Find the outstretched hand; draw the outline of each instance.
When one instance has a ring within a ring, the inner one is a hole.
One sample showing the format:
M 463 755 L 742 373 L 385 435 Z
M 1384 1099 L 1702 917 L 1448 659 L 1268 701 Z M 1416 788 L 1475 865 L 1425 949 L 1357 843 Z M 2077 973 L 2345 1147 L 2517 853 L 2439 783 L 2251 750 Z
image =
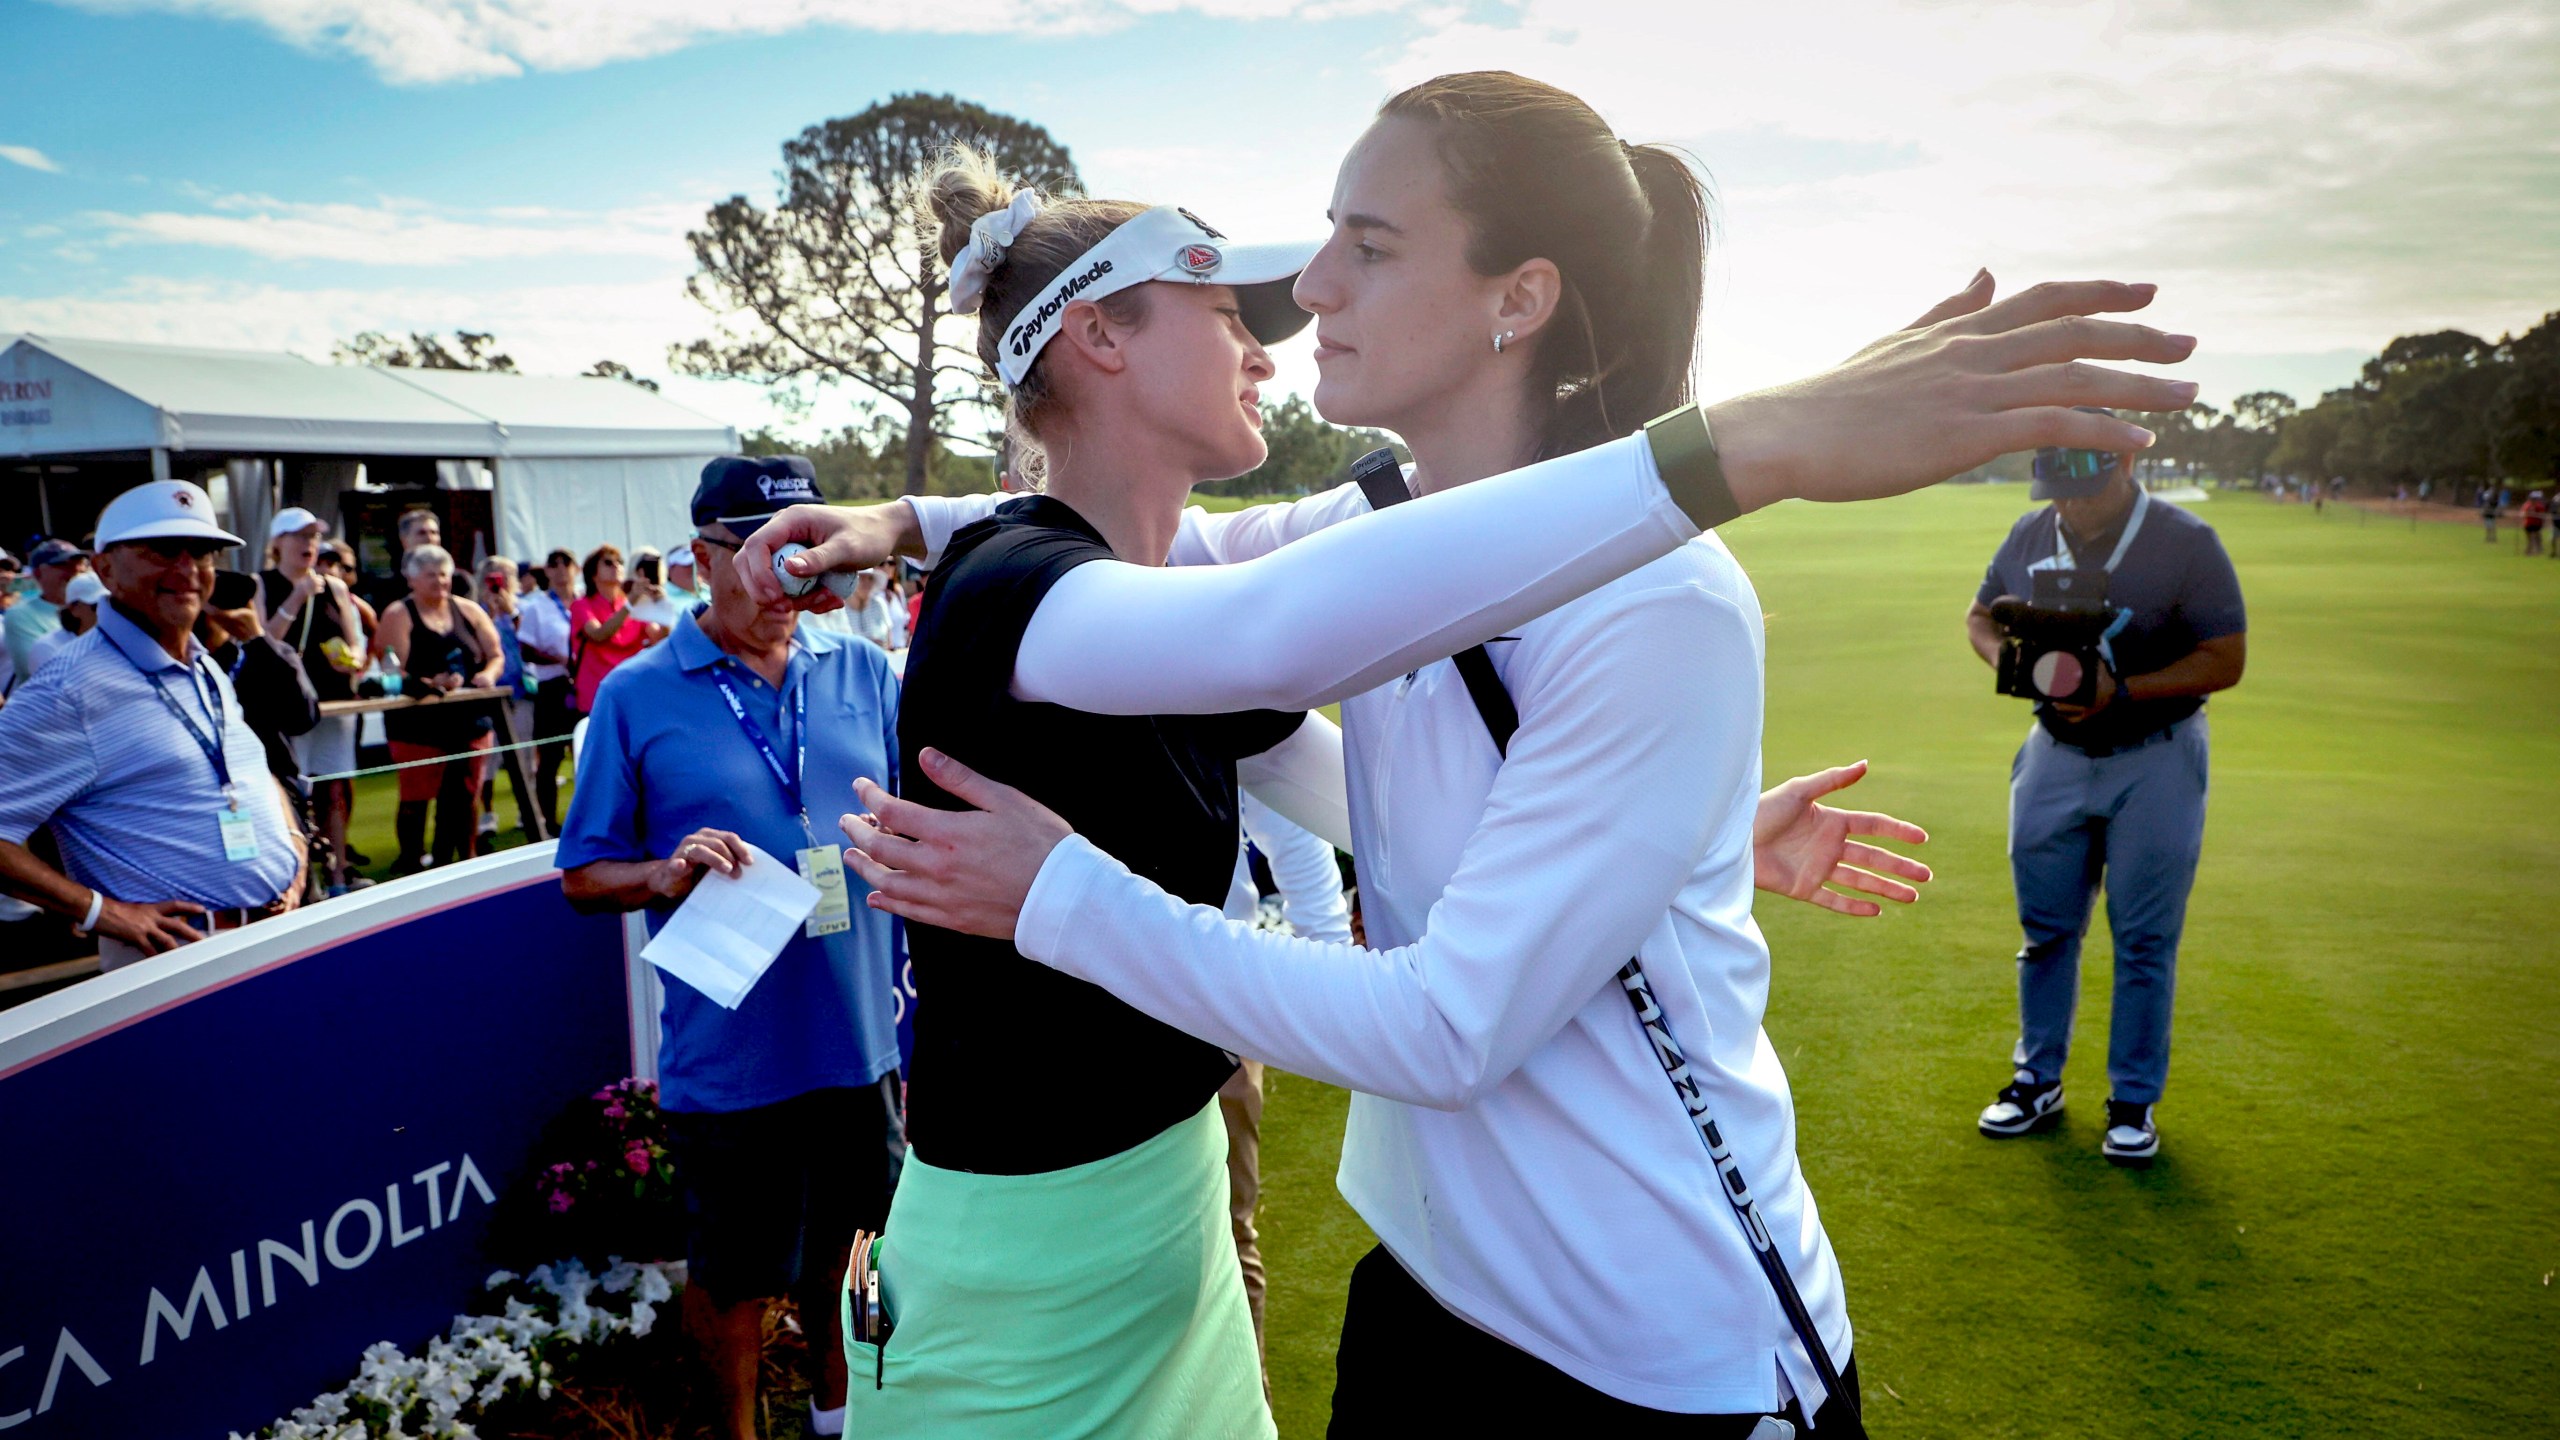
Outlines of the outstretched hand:
M 869 813 L 843 815 L 838 824 L 850 843 L 846 860 L 871 888 L 868 905 L 917 923 L 1011 942 L 1020 912 L 1050 852 L 1074 831 L 1064 819 L 1019 790 L 985 778 L 935 749 L 922 750 L 919 764 L 935 784 L 973 809 L 941 811 L 894 796 L 867 779 L 855 781 L 856 795 Z
M 1881 905 L 1825 886 L 1837 886 L 1905 904 L 1917 900 L 1917 890 L 1890 875 L 1917 883 L 1928 883 L 1933 873 L 1925 864 L 1852 837 L 1870 836 L 1920 845 L 1929 838 L 1919 826 L 1881 813 L 1840 810 L 1817 802 L 1854 784 L 1868 772 L 1864 760 L 1787 781 L 1761 795 L 1753 826 L 1756 887 L 1857 918 L 1880 915 Z
M 760 525 L 741 543 L 733 562 L 750 597 L 762 605 L 784 600 L 783 589 L 773 570 L 773 554 L 784 545 L 797 542 L 810 548 L 785 563 L 795 576 L 815 577 L 833 571 L 858 572 L 893 559 L 912 524 L 912 512 L 903 502 L 860 507 L 807 504 L 788 506 Z M 842 608 L 845 602 L 822 584 L 789 601 L 795 609 L 819 614 Z
M 2196 349 L 2195 337 L 2094 317 L 2149 306 L 2157 286 L 2103 281 L 2045 283 L 1994 304 L 1995 282 L 1985 270 L 1910 326 L 1868 345 L 1830 371 L 1706 407 L 1728 482 L 1745 512 L 1789 497 L 1828 501 L 1869 500 L 1916 490 L 2008 453 L 2051 445 L 2126 453 L 2149 447 L 2157 437 L 2129 421 L 2072 409 L 2085 405 L 2144 411 L 2180 411 L 2195 399 L 2197 385 L 2090 364 L 2096 360 L 2183 361 Z

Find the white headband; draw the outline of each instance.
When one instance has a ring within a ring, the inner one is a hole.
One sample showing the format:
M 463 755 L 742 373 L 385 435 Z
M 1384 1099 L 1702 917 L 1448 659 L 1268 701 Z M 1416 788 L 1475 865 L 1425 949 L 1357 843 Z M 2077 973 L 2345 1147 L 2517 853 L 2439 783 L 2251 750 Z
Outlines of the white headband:
M 1045 205 L 1038 191 L 1027 188 L 1017 191 L 1008 207 L 984 213 L 973 222 L 969 242 L 960 256 L 955 257 L 948 301 L 953 314 L 976 314 L 992 272 L 1011 244 Z
M 1007 387 L 1019 387 L 1056 328 L 1051 323 L 1072 301 L 1101 299 L 1140 284 L 1162 280 L 1236 287 L 1248 329 L 1263 343 L 1273 343 L 1301 329 L 1312 317 L 1290 300 L 1289 283 L 1317 252 L 1320 242 L 1289 244 L 1236 244 L 1184 209 L 1161 205 L 1130 218 L 1072 262 L 1009 319 L 999 347 L 998 370 Z M 960 282 L 955 274 L 953 305 L 959 310 Z M 983 281 L 969 296 L 973 309 L 983 288 Z

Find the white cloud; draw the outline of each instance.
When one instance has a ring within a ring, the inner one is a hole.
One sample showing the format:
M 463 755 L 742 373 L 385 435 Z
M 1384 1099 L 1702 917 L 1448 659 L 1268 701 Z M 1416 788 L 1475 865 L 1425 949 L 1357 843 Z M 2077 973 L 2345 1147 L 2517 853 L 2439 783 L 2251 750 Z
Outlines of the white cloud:
M 211 195 L 205 211 L 94 212 L 85 218 L 106 231 L 111 244 L 154 243 L 231 249 L 274 260 L 319 260 L 395 266 L 439 266 L 486 260 L 516 260 L 563 255 L 680 257 L 686 228 L 701 221 L 700 207 L 668 205 L 630 207 L 593 214 L 520 207 L 474 214 L 394 197 L 370 204 L 290 202 L 257 195 Z
M 1631 139 L 1683 141 L 1710 163 L 1764 135 L 1875 152 L 1874 163 L 1817 179 L 1804 167 L 1743 165 L 1721 188 L 1725 233 L 1711 290 L 1706 378 L 1711 390 L 1767 382 L 1828 362 L 1990 265 L 2008 289 L 2036 279 L 2093 274 L 2161 282 L 2158 322 L 2200 334 L 2209 352 L 2294 352 L 2377 346 L 2394 333 L 2455 324 L 2496 334 L 2560 302 L 2560 10 L 2534 0 L 2383 0 L 2337 3 L 2202 0 L 2148 7 L 2020 3 L 1929 5 L 1669 7 L 1632 0 L 1528 0 L 1418 37 L 1387 66 L 1394 84 L 1450 70 L 1499 66 L 1581 93 Z
M 0 158 L 25 168 L 50 173 L 59 173 L 62 167 L 40 150 L 32 147 L 7 144 L 0 144 Z
M 914 0 L 645 0 L 64 0 L 91 9 L 122 13 L 159 11 L 209 16 L 258 23 L 303 48 L 352 53 L 393 83 L 424 84 L 497 78 L 533 71 L 575 70 L 666 53 L 703 40 L 734 35 L 773 35 L 820 24 L 883 33 L 1017 34 L 1092 31 L 1181 10 L 1224 18 L 1261 18 L 1295 12 L 1328 15 L 1391 7 L 1396 0 L 1090 0 L 984 0 L 955 4 L 918 3 Z

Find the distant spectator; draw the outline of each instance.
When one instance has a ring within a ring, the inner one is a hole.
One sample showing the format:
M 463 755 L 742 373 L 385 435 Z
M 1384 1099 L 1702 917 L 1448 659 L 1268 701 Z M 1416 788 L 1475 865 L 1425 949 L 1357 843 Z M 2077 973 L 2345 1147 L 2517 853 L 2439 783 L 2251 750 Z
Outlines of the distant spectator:
M 587 594 L 569 607 L 577 655 L 575 678 L 580 713 L 592 713 L 597 688 L 611 671 L 665 635 L 665 629 L 634 618 L 624 589 L 622 552 L 608 543 L 587 554 L 582 567 Z
M 71 578 L 89 568 L 89 553 L 64 539 L 49 539 L 33 548 L 26 567 L 34 572 L 39 594 L 23 598 L 11 608 L 0 625 L 16 674 L 31 674 L 32 648 L 39 638 L 60 628 L 60 611 Z
M 30 674 L 40 671 L 51 658 L 96 625 L 99 606 L 108 599 L 108 588 L 96 574 L 84 572 L 75 576 L 67 588 L 59 616 L 60 628 L 44 635 L 32 646 Z
M 579 575 L 577 557 L 563 548 L 548 553 L 540 572 L 537 587 L 519 607 L 517 638 L 534 690 L 532 726 L 524 738 L 544 741 L 535 751 L 534 780 L 539 808 L 552 832 L 558 833 L 557 777 L 576 719 L 576 688 L 568 664 L 577 649 L 570 610 L 578 595 Z
M 854 633 L 885 651 L 903 647 L 903 617 L 893 606 L 890 596 L 891 580 L 895 567 L 893 562 L 863 571 L 857 578 L 856 588 L 843 610 L 852 618 Z
M 675 621 L 691 607 L 679 604 L 669 593 L 663 581 L 664 556 L 654 547 L 642 547 L 633 555 L 628 596 L 633 618 L 656 628 L 660 639 L 673 628 Z
M 325 577 L 333 579 L 349 588 L 352 600 L 361 621 L 365 635 L 369 637 L 378 628 L 379 616 L 373 605 L 360 594 L 353 593 L 357 572 L 356 560 L 352 546 L 341 540 L 326 542 L 314 558 L 314 568 Z
M 2524 554 L 2530 556 L 2544 553 L 2543 532 L 2550 515 L 2550 508 L 2541 490 L 2529 491 L 2519 516 L 2524 532 Z
M 504 703 L 515 740 L 532 739 L 533 703 L 527 668 L 522 653 L 519 627 L 522 613 L 518 597 L 518 575 L 516 563 L 506 556 L 490 556 L 480 567 L 481 588 L 480 601 L 494 625 L 506 660 L 498 685 L 508 693 Z M 481 782 L 478 832 L 485 852 L 500 828 L 495 811 L 494 772 Z M 500 766 L 512 777 L 520 774 L 512 765 Z
M 365 670 L 370 634 L 358 601 L 337 569 L 324 524 L 308 510 L 292 506 L 278 513 L 269 526 L 271 568 L 260 573 L 260 600 L 266 635 L 296 652 L 319 702 L 353 700 L 355 678 Z M 357 768 L 358 716 L 325 716 L 291 743 L 299 772 L 311 785 L 312 812 L 324 846 L 325 886 L 332 895 L 347 887 L 347 830 L 352 808 L 353 781 L 315 777 L 345 776 Z
M 441 764 L 420 764 L 400 771 L 395 832 L 401 849 L 392 874 L 408 874 L 426 866 L 428 803 L 436 804 L 433 864 L 470 857 L 475 847 L 478 798 L 495 726 L 490 702 L 447 703 L 430 698 L 424 703 L 385 712 L 385 730 L 394 762 L 408 763 L 461 754 L 471 756 Z M 434 697 L 460 689 L 494 686 L 503 672 L 505 657 L 492 621 L 480 605 L 452 594 L 453 559 L 440 545 L 421 545 L 402 559 L 411 594 L 385 610 L 376 641 L 379 652 L 400 662 L 402 696 Z
M 689 611 L 707 602 L 710 597 L 700 578 L 695 562 L 693 538 L 689 535 L 664 551 L 665 587 L 669 597 L 684 611 Z
M 2478 495 L 2478 508 L 2485 530 L 2484 538 L 2489 544 L 2497 541 L 2497 526 L 2500 508 L 2497 490 L 2485 484 L 2480 487 Z
M 440 519 L 433 510 L 423 507 L 413 507 L 402 512 L 396 523 L 397 536 L 404 560 L 409 551 L 425 546 L 441 546 L 442 539 Z
M 233 928 L 291 908 L 299 891 L 304 844 L 224 673 L 193 638 L 193 627 L 215 582 L 215 555 L 243 542 L 212 523 L 213 501 L 199 486 L 175 481 L 146 483 L 113 499 L 99 518 L 100 575 L 111 595 L 93 631 L 68 645 L 0 713 L 0 880 L 0 889 L 64 917 L 97 939 L 102 963 L 110 969 L 174 949 L 210 930 Z M 64 857 L 59 870 L 26 848 L 36 829 L 49 826 Z

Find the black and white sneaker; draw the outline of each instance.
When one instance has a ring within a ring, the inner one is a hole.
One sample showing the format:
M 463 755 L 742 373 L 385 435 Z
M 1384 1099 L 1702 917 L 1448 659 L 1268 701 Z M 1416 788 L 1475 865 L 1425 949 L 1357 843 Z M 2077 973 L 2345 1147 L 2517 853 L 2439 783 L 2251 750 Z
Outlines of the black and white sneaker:
M 1982 1111 L 1977 1123 L 1981 1133 L 1990 1138 L 2012 1138 L 2050 1129 L 2059 1124 L 2065 1104 L 2061 1081 L 2038 1084 L 2029 1071 L 2018 1070 L 2012 1082 L 2000 1092 L 1994 1102 Z
M 2107 1103 L 2109 1125 L 2102 1140 L 2102 1155 L 2116 1165 L 2133 1168 L 2148 1168 L 2159 1152 L 2159 1138 L 2151 1104 L 2126 1102 L 2110 1099 Z

